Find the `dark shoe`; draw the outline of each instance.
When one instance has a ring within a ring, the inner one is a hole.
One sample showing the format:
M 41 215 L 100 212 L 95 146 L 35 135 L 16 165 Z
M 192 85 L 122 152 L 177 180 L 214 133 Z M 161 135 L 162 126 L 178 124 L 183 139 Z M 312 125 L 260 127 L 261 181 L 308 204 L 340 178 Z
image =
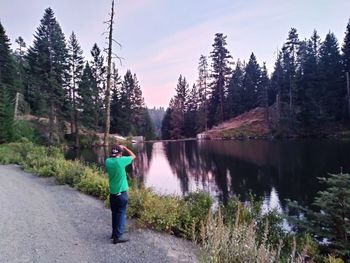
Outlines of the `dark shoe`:
M 112 240 L 116 237 L 112 234 L 110 238 Z
M 130 240 L 126 238 L 113 238 L 113 244 L 122 243 L 128 242 Z

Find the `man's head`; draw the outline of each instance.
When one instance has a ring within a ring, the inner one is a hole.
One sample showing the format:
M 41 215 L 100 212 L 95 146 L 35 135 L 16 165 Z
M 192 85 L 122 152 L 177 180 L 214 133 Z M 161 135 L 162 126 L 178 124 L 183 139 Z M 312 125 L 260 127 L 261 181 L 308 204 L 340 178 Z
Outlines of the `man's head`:
M 123 151 L 121 147 L 118 145 L 114 145 L 111 150 L 111 157 L 117 157 L 122 155 L 122 151 Z

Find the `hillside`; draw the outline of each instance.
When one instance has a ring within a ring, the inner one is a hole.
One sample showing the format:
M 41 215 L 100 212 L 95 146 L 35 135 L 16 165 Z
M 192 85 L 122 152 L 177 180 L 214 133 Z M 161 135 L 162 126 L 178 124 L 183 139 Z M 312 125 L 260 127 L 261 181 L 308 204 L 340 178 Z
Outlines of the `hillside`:
M 48 124 L 49 120 L 45 117 L 40 117 L 32 115 L 27 114 L 27 115 L 18 116 L 17 119 L 29 122 L 36 130 L 39 136 L 41 137 L 42 143 L 48 142 L 48 135 L 49 131 L 48 128 Z M 79 127 L 80 146 L 99 146 L 103 145 L 103 141 L 104 133 L 100 132 L 97 132 L 82 126 Z M 60 140 L 66 140 L 69 145 L 74 145 L 75 136 L 71 130 L 71 125 L 68 121 L 63 121 L 60 131 L 55 133 L 55 136 L 60 137 Z M 113 144 L 117 141 L 126 141 L 126 138 L 118 134 L 110 134 L 110 139 Z
M 197 138 L 214 139 L 229 139 L 252 138 L 264 138 L 268 137 L 272 135 L 271 126 L 271 119 L 275 119 L 275 110 L 271 107 L 269 108 L 270 124 L 268 123 L 266 115 L 266 109 L 264 108 L 258 107 L 250 111 L 242 114 L 234 118 L 228 120 L 218 125 L 207 131 L 197 135 Z

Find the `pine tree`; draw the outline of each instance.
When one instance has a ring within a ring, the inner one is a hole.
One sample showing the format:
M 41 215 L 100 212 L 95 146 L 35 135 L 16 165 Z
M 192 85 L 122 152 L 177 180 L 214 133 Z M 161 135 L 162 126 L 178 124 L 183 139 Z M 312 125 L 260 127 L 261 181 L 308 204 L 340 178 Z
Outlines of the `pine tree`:
M 282 105 L 281 101 L 282 93 L 282 88 L 284 84 L 284 77 L 282 65 L 282 57 L 281 53 L 280 53 L 275 63 L 274 71 L 271 78 L 271 90 L 270 94 L 275 94 L 275 98 L 270 95 L 269 98 L 270 104 L 275 101 L 276 102 L 277 116 L 277 128 L 280 130 L 282 122 L 283 122 Z
M 132 74 L 130 70 L 127 70 L 123 80 L 121 93 L 120 98 L 120 102 L 122 109 L 122 114 L 120 117 L 120 127 L 118 127 L 122 135 L 129 135 L 129 133 L 131 133 L 135 135 L 135 131 L 133 130 L 133 126 L 131 121 L 130 118 L 132 115 L 132 106 L 130 98 L 133 94 L 134 86 L 134 79 Z
M 14 97 L 16 91 L 14 85 L 14 71 L 10 48 L 10 41 L 1 23 L 0 24 L 0 143 L 8 142 L 12 140 L 13 134 L 13 106 L 11 102 Z
M 3 143 L 11 141 L 13 137 L 14 122 L 13 119 L 13 106 L 11 102 L 11 100 L 7 90 L 6 86 L 0 82 L 0 124 L 1 122 L 0 129 L 0 143 Z
M 94 105 L 94 97 L 96 85 L 95 79 L 93 75 L 92 71 L 88 62 L 86 62 L 83 72 L 81 80 L 79 83 L 78 94 L 78 105 L 80 113 L 80 119 L 83 125 L 88 128 L 92 129 L 96 127 L 95 122 L 97 116 L 94 115 L 97 114 Z
M 209 126 L 212 126 L 224 120 L 224 103 L 226 92 L 227 85 L 228 85 L 231 73 L 230 64 L 230 59 L 232 58 L 229 52 L 226 47 L 227 43 L 225 38 L 228 38 L 221 33 L 216 33 L 213 46 L 214 50 L 212 51 L 210 56 L 212 60 L 212 75 L 211 73 L 212 82 L 210 83 L 211 89 L 211 95 L 209 109 Z
M 172 128 L 171 126 L 171 122 L 172 108 L 169 106 L 173 104 L 172 101 L 171 101 L 168 108 L 167 109 L 165 113 L 164 117 L 162 121 L 161 130 L 161 136 L 163 140 L 171 139 L 171 135 L 170 132 Z
M 291 202 L 288 204 L 289 210 L 298 215 L 303 214 L 303 217 L 291 215 L 289 219 L 299 231 L 311 233 L 314 239 L 315 239 L 320 243 L 320 247 L 325 254 L 334 253 L 343 258 L 349 258 L 350 244 L 350 223 L 348 219 L 350 216 L 350 192 L 349 188 L 350 180 L 350 174 L 339 174 L 337 175 L 331 175 L 327 178 L 320 178 L 321 182 L 325 183 L 326 189 L 318 192 L 316 197 L 312 205 L 312 209 L 299 206 L 296 202 Z
M 244 75 L 243 80 L 243 90 L 244 88 L 242 104 L 243 104 L 244 111 L 249 111 L 254 108 L 258 106 L 258 95 L 260 84 L 260 76 L 261 74 L 260 67 L 254 54 L 253 52 L 250 57 L 249 61 L 246 66 Z
M 69 83 L 68 87 L 69 91 L 68 95 L 70 108 L 71 122 L 71 133 L 75 135 L 75 146 L 79 148 L 79 130 L 78 109 L 78 105 L 77 101 L 78 91 L 79 84 L 81 81 L 84 65 L 83 56 L 83 52 L 79 44 L 74 32 L 73 31 L 69 39 L 68 46 L 68 55 L 69 77 Z
M 99 128 L 102 117 L 102 113 L 104 97 L 105 89 L 105 77 L 106 69 L 104 65 L 104 58 L 99 47 L 98 47 L 96 43 L 95 43 L 91 51 L 92 61 L 90 62 L 92 74 L 93 74 L 95 84 L 93 92 L 93 99 L 94 103 L 93 104 L 95 113 L 94 114 L 95 117 L 94 124 L 96 130 Z
M 318 62 L 319 52 L 319 37 L 315 30 L 310 40 L 300 42 L 300 45 L 298 53 L 298 66 L 296 76 L 296 83 L 297 87 L 296 100 L 297 107 L 296 116 L 297 123 L 300 128 L 308 129 L 312 129 L 316 127 L 320 119 L 319 112 L 319 99 L 320 95 L 319 90 L 319 81 L 320 77 L 318 68 L 319 68 Z
M 169 133 L 171 139 L 180 139 L 184 137 L 184 113 L 182 112 L 182 108 L 181 101 L 175 98 L 176 99 L 171 100 L 169 106 L 171 108 L 170 125 L 170 129 Z
M 347 81 L 350 82 L 350 20 L 349 20 L 345 34 L 344 42 L 343 45 L 342 49 L 343 55 L 342 53 L 342 58 L 345 74 L 347 74 Z M 348 120 L 350 120 L 350 87 L 347 87 L 347 110 Z M 350 85 L 349 82 L 348 85 Z
M 1 23 L 0 24 L 0 85 L 1 83 L 3 89 L 6 88 L 9 98 L 12 99 L 14 98 L 16 91 L 14 85 L 14 72 L 13 63 L 11 55 L 10 45 L 10 41 Z
M 51 8 L 47 8 L 35 35 L 33 46 L 29 48 L 28 55 L 28 63 L 30 68 L 31 80 L 31 88 L 29 101 L 35 113 L 46 114 L 49 116 L 49 142 L 59 141 L 59 137 L 53 138 L 58 135 L 58 120 L 60 116 L 64 98 L 64 88 L 65 76 L 67 68 L 67 50 L 64 35 L 58 22 L 57 21 Z
M 171 125 L 173 128 L 171 132 L 172 139 L 173 138 L 180 138 L 184 136 L 184 130 L 185 114 L 187 110 L 187 105 L 189 89 L 189 86 L 187 82 L 185 77 L 182 77 L 182 75 L 180 75 L 176 89 L 176 94 L 174 98 L 172 107 Z
M 298 36 L 297 30 L 293 27 L 289 32 L 287 40 L 282 49 L 282 63 L 284 75 L 283 80 L 283 85 L 281 89 L 281 111 L 284 116 L 288 119 L 288 123 L 290 130 L 293 126 L 294 120 L 294 105 L 293 99 L 295 95 L 296 89 L 296 71 L 297 65 L 296 61 L 300 43 Z
M 122 109 L 120 101 L 121 91 L 121 85 L 122 83 L 121 78 L 117 69 L 116 68 L 114 63 L 113 62 L 112 69 L 112 77 L 111 75 L 112 80 L 111 107 L 111 133 L 117 133 L 121 115 L 122 117 Z
M 244 64 L 243 66 L 239 59 L 236 64 L 236 68 L 234 70 L 231 78 L 229 83 L 227 97 L 225 105 L 225 111 L 227 115 L 227 118 L 231 118 L 243 113 L 244 111 L 244 106 L 243 102 L 244 90 L 243 84 L 244 72 Z
M 17 88 L 17 92 L 19 92 L 25 96 L 25 98 L 27 94 L 26 85 L 27 79 L 26 72 L 27 64 L 25 60 L 26 52 L 26 44 L 23 39 L 23 38 L 19 36 L 15 41 L 18 45 L 18 47 L 15 51 L 14 55 L 14 59 L 16 68 L 15 69 L 16 75 L 15 79 L 14 84 Z
M 143 121 L 142 122 L 140 127 L 138 127 L 139 133 L 140 135 L 144 136 L 146 140 L 153 140 L 155 137 L 155 132 L 154 125 L 151 119 L 149 112 L 147 108 L 143 108 L 141 112 L 141 117 Z
M 146 116 L 148 121 L 149 120 L 149 116 L 147 117 L 146 108 L 142 94 L 141 88 L 137 79 L 137 77 L 135 73 L 133 76 L 133 84 L 132 91 L 129 97 L 130 101 L 131 109 L 131 121 L 133 125 L 132 133 L 136 135 L 142 135 L 143 133 L 141 127 L 145 127 L 145 121 L 144 117 Z
M 266 63 L 264 63 L 262 69 L 259 71 L 261 71 L 260 80 L 258 86 L 258 92 L 257 90 L 258 96 L 257 95 L 258 102 L 258 106 L 260 107 L 264 107 L 265 109 L 265 118 L 268 123 L 269 123 L 269 103 L 268 99 L 269 95 L 270 80 L 269 79 L 267 70 Z
M 184 119 L 184 136 L 188 138 L 191 137 L 191 138 L 195 137 L 198 131 L 198 116 L 197 118 L 198 112 L 197 114 L 198 108 L 198 101 L 199 101 L 197 89 L 196 85 L 193 85 L 193 86 L 189 93 L 186 105 L 186 111 Z
M 346 88 L 342 79 L 342 73 L 341 56 L 339 50 L 338 42 L 334 34 L 330 32 L 326 37 L 320 48 L 320 74 L 321 78 L 320 87 L 320 92 L 322 95 L 320 103 L 321 107 L 321 115 L 324 120 L 333 121 L 338 121 L 344 119 L 346 110 Z
M 206 56 L 202 55 L 201 55 L 199 60 L 198 71 L 198 79 L 197 81 L 199 102 L 198 100 L 198 132 L 200 132 L 204 130 L 207 130 L 208 126 L 208 94 L 209 96 L 208 87 L 209 77 L 208 64 Z

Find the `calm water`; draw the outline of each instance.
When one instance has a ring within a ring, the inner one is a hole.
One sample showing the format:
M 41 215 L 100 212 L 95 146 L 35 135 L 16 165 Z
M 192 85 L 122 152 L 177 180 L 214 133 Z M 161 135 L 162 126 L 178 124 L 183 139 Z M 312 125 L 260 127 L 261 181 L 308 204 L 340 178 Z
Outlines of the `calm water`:
M 310 204 L 318 191 L 323 188 L 316 177 L 325 177 L 329 173 L 350 172 L 350 140 L 313 140 L 255 141 L 196 141 L 174 142 L 159 142 L 134 145 L 134 150 L 138 157 L 132 168 L 132 174 L 147 186 L 153 187 L 157 192 L 165 194 L 175 194 L 182 195 L 192 191 L 204 190 L 210 193 L 216 200 L 225 201 L 232 195 L 238 195 L 242 201 L 248 200 L 249 192 L 264 198 L 264 205 L 283 209 L 286 198 L 296 200 L 302 204 Z M 104 150 L 100 148 L 94 150 L 86 149 L 79 153 L 67 152 L 67 158 L 77 157 L 86 162 L 103 164 L 104 156 Z

